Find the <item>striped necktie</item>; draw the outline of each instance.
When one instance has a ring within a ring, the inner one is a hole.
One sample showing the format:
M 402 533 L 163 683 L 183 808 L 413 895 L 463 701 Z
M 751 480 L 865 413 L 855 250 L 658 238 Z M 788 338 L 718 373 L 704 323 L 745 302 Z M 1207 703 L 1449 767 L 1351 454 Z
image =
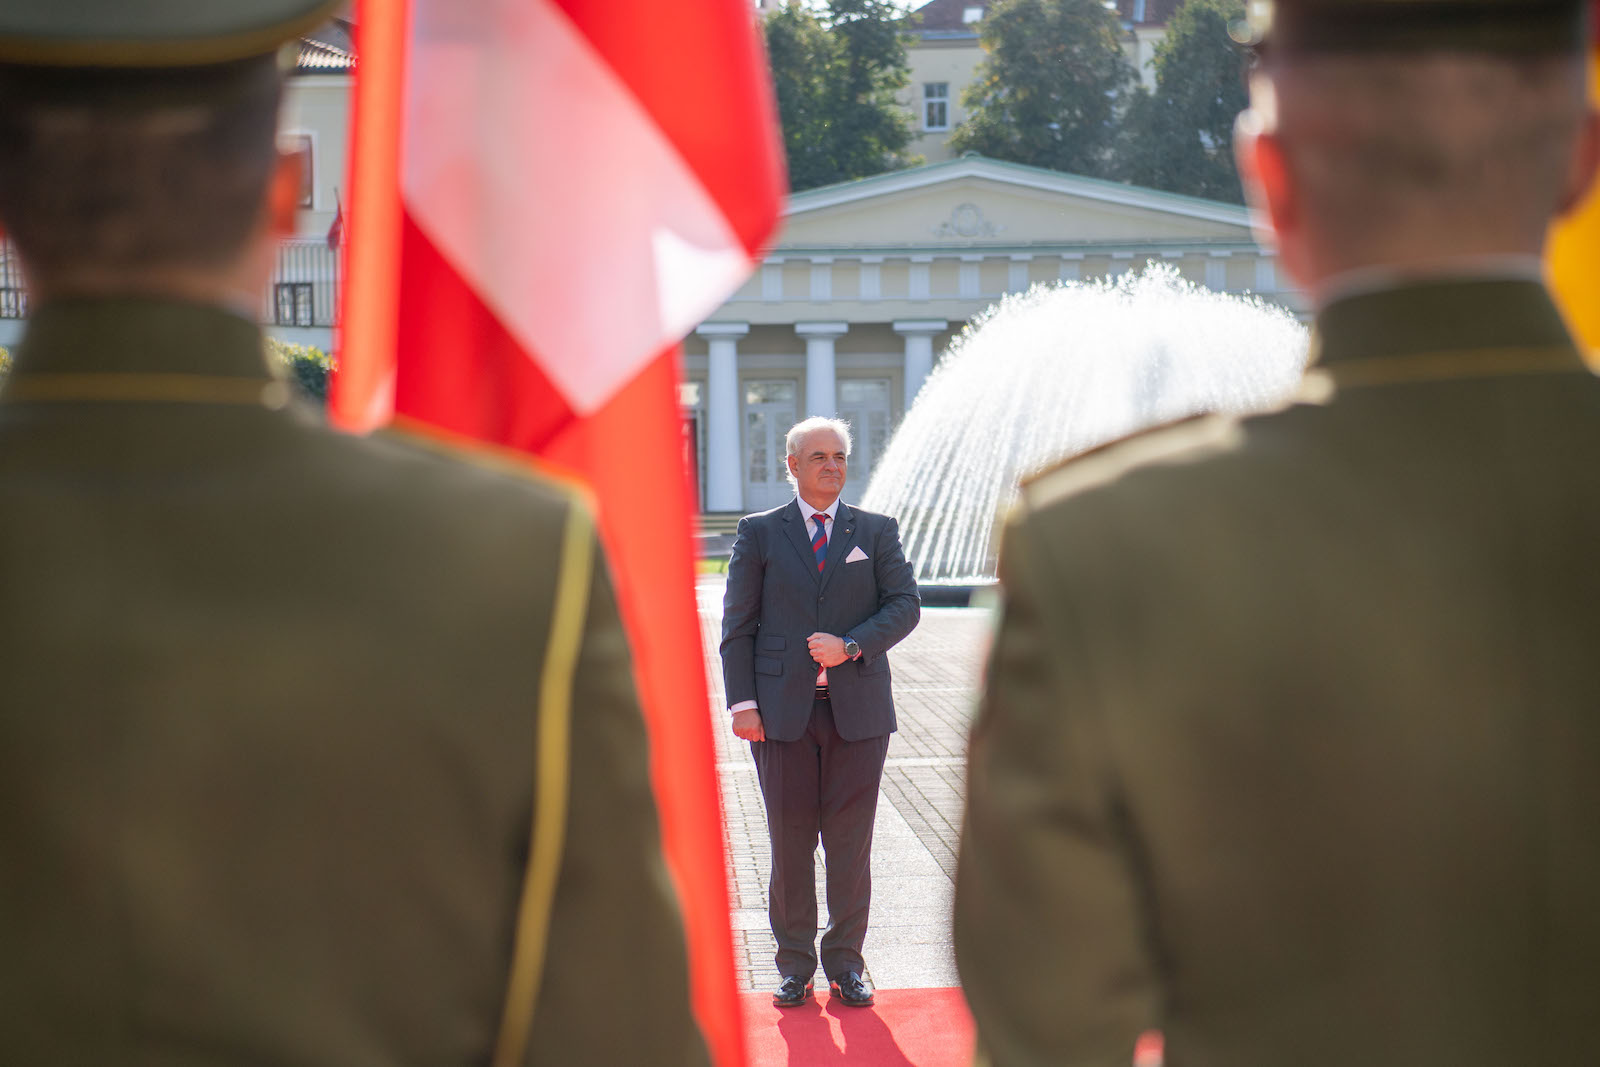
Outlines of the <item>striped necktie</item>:
M 814 522 L 815 530 L 812 540 L 812 545 L 819 573 L 823 570 L 827 552 L 826 514 L 818 513 L 812 516 Z

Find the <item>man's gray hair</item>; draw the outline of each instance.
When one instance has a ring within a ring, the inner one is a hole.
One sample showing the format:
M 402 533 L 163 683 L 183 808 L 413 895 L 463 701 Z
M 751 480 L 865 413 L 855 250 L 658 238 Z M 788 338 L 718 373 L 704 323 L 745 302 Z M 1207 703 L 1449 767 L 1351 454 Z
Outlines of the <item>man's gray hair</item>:
M 820 430 L 830 430 L 836 433 L 843 442 L 845 454 L 849 456 L 852 450 L 852 438 L 849 423 L 842 419 L 819 416 L 812 416 L 797 423 L 787 432 L 785 442 L 786 456 L 792 457 L 798 455 L 804 439 L 811 433 Z M 797 487 L 796 479 L 786 463 L 785 474 L 792 487 Z

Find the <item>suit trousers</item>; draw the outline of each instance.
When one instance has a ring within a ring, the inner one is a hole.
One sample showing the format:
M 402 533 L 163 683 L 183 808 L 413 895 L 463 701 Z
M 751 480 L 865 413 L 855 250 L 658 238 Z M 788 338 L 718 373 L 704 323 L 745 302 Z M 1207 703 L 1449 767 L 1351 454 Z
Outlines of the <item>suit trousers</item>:
M 864 972 L 862 949 L 867 929 L 871 890 L 870 855 L 879 786 L 889 743 L 889 734 L 848 742 L 838 735 L 829 701 L 816 700 L 805 734 L 795 741 L 767 741 L 750 743 L 765 804 L 772 861 L 769 888 L 769 921 L 778 946 L 775 961 L 779 976 L 811 979 L 816 969 L 817 906 L 814 861 L 819 835 L 824 850 L 829 922 L 821 940 L 821 964 L 830 981 L 849 971 Z

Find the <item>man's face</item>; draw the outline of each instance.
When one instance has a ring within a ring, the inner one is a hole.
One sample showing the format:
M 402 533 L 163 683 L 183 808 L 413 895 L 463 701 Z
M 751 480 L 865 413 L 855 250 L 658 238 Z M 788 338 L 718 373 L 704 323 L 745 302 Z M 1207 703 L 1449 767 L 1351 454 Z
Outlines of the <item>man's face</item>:
M 810 503 L 826 508 L 841 493 L 845 483 L 847 463 L 844 444 L 838 433 L 828 428 L 811 431 L 802 440 L 798 454 L 786 457 L 790 470 L 796 479 L 799 496 Z

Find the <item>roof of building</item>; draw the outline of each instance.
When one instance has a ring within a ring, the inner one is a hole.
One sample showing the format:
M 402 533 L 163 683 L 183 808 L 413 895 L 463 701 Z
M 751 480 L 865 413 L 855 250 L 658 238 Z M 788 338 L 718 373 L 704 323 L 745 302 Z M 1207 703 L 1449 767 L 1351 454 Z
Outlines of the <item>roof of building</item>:
M 989 0 L 931 0 L 912 12 L 917 21 L 914 28 L 919 31 L 963 31 L 975 34 L 974 24 L 965 19 L 966 10 L 975 8 L 985 13 L 990 4 Z
M 301 38 L 298 58 L 295 69 L 295 74 L 334 74 L 351 72 L 355 65 L 355 56 L 352 38 L 352 25 L 348 19 L 334 18 Z
M 973 8 L 984 14 L 992 4 L 992 0 L 931 0 L 913 11 L 915 31 L 925 36 L 942 38 L 977 35 L 977 21 L 969 20 L 968 14 Z M 1122 21 L 1131 26 L 1164 26 L 1169 20 L 1183 0 L 1115 0 L 1116 11 Z
M 1116 0 L 1117 13 L 1123 21 L 1135 26 L 1162 26 L 1168 23 L 1183 0 Z
M 960 157 L 805 190 L 788 197 L 785 214 L 791 216 L 881 194 L 903 191 L 967 177 L 983 178 L 1007 184 L 1128 206 L 1151 209 L 1248 228 L 1252 222 L 1249 210 L 1241 205 L 1201 198 L 986 157 L 968 151 Z

